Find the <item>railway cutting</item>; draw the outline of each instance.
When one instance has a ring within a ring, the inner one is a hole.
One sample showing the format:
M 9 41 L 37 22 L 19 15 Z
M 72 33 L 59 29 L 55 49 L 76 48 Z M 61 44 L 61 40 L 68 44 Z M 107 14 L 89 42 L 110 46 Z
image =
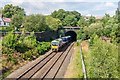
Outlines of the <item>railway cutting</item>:
M 73 52 L 73 50 L 74 42 L 70 42 L 72 43 L 69 43 L 58 52 L 55 52 L 51 51 L 45 55 L 42 59 L 40 58 L 41 59 L 36 59 L 36 61 L 34 61 L 34 62 L 24 66 L 21 68 L 17 70 L 11 74 L 5 79 L 7 80 L 11 79 L 14 80 L 29 79 L 43 79 L 41 80 L 49 78 L 53 79 L 60 78 L 64 78 L 64 74 L 66 70 L 67 66 L 69 63 L 71 56 Z

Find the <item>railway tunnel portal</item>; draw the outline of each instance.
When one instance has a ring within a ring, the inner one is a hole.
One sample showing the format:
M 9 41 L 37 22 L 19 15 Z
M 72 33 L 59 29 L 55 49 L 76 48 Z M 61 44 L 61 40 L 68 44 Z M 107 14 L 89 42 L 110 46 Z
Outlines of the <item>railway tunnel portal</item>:
M 63 30 L 64 31 L 64 35 L 67 36 L 71 36 L 72 37 L 72 41 L 76 41 L 77 39 L 77 31 L 81 30 L 80 29 L 79 25 L 78 27 L 66 26 L 62 28 L 59 30 Z

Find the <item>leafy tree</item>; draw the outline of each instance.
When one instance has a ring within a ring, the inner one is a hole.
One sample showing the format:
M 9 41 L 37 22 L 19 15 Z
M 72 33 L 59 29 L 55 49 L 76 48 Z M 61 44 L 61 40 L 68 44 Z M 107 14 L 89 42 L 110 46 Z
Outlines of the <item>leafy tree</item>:
M 105 15 L 102 20 L 103 24 L 103 26 L 106 26 L 110 18 L 110 15 L 109 14 L 105 14 Z
M 90 18 L 88 20 L 89 25 L 96 22 L 96 20 L 94 16 L 90 16 Z
M 9 18 L 10 18 L 14 15 L 17 14 L 18 15 L 19 14 L 23 16 L 25 15 L 25 13 L 24 9 L 18 6 L 13 6 L 12 4 L 9 4 L 5 5 L 3 10 L 2 11 L 3 16 Z
M 118 70 L 118 47 L 110 43 L 107 43 L 103 41 L 97 36 L 95 36 L 93 42 L 93 46 L 91 48 L 90 52 L 91 56 L 91 60 L 90 67 L 88 71 L 89 74 L 88 75 L 89 78 L 119 78 L 117 68 Z
M 62 24 L 60 20 L 56 18 L 54 18 L 50 16 L 46 16 L 46 23 L 49 27 L 49 28 L 53 30 L 57 30 L 58 28 L 62 26 Z
M 3 39 L 2 44 L 4 46 L 8 47 L 9 48 L 13 48 L 14 49 L 15 48 L 18 37 L 18 35 L 16 35 L 11 32 L 6 35 L 5 36 Z
M 75 11 L 66 11 L 66 16 L 69 15 L 74 15 L 75 17 L 76 19 L 77 17 L 77 21 L 80 19 L 81 15 L 79 12 Z
M 74 15 L 68 15 L 68 17 L 67 15 L 63 21 L 63 25 L 66 26 L 76 26 L 77 22 L 77 17 L 76 19 Z
M 118 21 L 119 24 L 120 22 L 120 11 L 117 7 L 116 13 L 116 17 Z
M 65 17 L 66 13 L 65 10 L 61 9 L 57 10 L 59 11 L 54 11 L 51 15 L 52 17 L 60 19 L 62 21 Z
M 26 16 L 25 20 L 23 25 L 24 25 L 25 30 L 30 32 L 34 31 L 37 32 L 41 31 L 39 32 L 44 31 L 48 29 L 47 23 L 46 25 L 45 17 L 42 15 L 36 14 L 38 15 L 34 15 Z
M 83 27 L 87 26 L 88 23 L 87 22 L 84 18 L 85 17 L 81 17 L 79 21 L 77 22 L 77 26 Z
M 24 17 L 23 16 L 18 14 L 19 15 L 16 14 L 12 16 L 12 20 L 11 25 L 17 28 L 17 31 L 19 29 L 22 24 L 24 20 Z
M 64 26 L 76 26 L 77 25 L 77 21 L 79 21 L 80 18 L 81 17 L 81 14 L 79 12 L 76 11 L 65 11 L 66 10 L 60 9 L 58 11 L 55 11 L 51 15 L 54 18 L 57 18 L 60 19 L 62 21 L 62 23 Z M 72 23 L 69 23 L 69 22 L 72 22 Z M 69 24 L 68 23 L 69 23 Z

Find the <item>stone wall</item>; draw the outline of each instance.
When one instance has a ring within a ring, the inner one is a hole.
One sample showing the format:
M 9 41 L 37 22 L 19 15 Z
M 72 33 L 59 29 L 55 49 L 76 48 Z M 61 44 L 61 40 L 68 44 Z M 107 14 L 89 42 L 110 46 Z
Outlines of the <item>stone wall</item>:
M 44 32 L 35 32 L 36 39 L 41 42 L 42 41 L 50 41 L 54 39 L 58 38 L 58 34 L 57 31 L 48 31 Z M 4 37 L 7 33 L 10 33 L 8 32 L 3 32 L 1 33 L 0 34 L 0 38 Z M 20 32 L 14 32 L 14 34 L 23 34 Z M 29 35 L 30 35 L 30 32 L 27 32 L 24 34 Z

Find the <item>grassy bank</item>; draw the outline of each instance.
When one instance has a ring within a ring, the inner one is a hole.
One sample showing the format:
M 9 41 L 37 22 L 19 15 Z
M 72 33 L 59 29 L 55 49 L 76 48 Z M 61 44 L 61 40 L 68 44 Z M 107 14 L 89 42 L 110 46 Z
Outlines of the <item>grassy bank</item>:
M 72 57 L 69 65 L 67 69 L 66 73 L 64 77 L 67 78 L 83 78 L 82 67 L 82 65 L 80 57 L 80 43 L 75 43 L 74 48 L 74 54 L 73 52 Z
M 112 78 L 119 78 L 119 75 L 117 70 L 118 68 L 118 47 L 115 45 L 111 43 L 100 40 L 102 39 L 96 38 L 93 41 L 95 42 L 90 46 L 89 47 L 89 42 L 87 41 L 83 41 L 82 44 L 83 44 L 82 46 L 84 58 L 86 69 L 87 73 L 87 77 L 90 78 L 107 78 L 105 79 Z

